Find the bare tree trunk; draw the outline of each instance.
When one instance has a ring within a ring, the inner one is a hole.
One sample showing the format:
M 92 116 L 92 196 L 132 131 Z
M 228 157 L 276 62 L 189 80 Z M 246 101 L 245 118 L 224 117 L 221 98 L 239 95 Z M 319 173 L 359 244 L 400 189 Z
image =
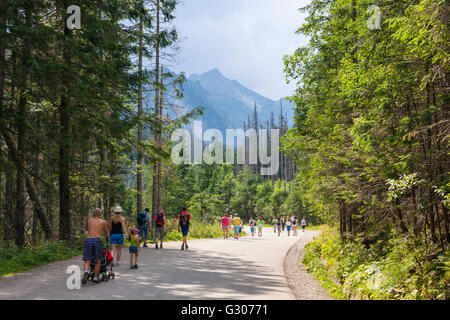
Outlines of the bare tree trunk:
M 14 186 L 13 180 L 14 182 L 14 176 L 11 170 L 7 169 L 5 172 L 5 193 L 4 218 L 5 220 L 3 226 L 4 233 L 2 238 L 6 241 L 12 240 L 13 230 L 13 222 L 12 215 L 14 208 Z
M 139 23 L 139 51 L 138 74 L 139 79 L 138 84 L 138 112 L 137 153 L 137 213 L 142 212 L 143 200 L 143 159 L 142 146 L 141 146 L 143 139 L 143 113 L 142 96 L 143 92 L 142 85 L 143 51 L 143 21 L 141 15 Z
M 70 126 L 70 117 L 69 110 L 70 99 L 65 92 L 61 96 L 59 108 L 59 204 L 60 208 L 59 213 L 59 240 L 70 240 L 72 235 L 70 208 Z M 62 59 L 70 66 L 70 55 L 67 47 L 63 45 Z M 64 25 L 64 34 L 66 39 L 70 37 L 70 32 L 66 25 Z
M 156 50 L 155 59 L 155 106 L 154 110 L 155 114 L 154 133 L 155 141 L 158 147 L 160 126 L 159 122 L 160 100 L 160 58 L 160 0 L 156 0 L 156 35 L 155 52 Z M 158 182 L 159 162 L 160 161 L 156 161 L 153 166 L 153 178 L 152 185 L 153 183 L 152 194 L 152 223 L 154 220 L 156 215 L 159 211 L 160 203 L 160 199 Z

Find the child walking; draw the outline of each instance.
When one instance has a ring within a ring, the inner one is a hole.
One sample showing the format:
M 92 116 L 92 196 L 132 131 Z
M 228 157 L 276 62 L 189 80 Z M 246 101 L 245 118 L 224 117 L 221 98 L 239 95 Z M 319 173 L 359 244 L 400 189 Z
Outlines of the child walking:
M 249 221 L 250 229 L 252 236 L 253 238 L 255 235 L 255 222 L 252 217 Z
M 141 237 L 139 237 L 139 230 L 133 227 L 130 231 L 129 240 L 130 244 L 129 248 L 130 256 L 130 269 L 137 269 L 138 267 L 137 263 L 138 261 L 139 243 L 141 239 Z

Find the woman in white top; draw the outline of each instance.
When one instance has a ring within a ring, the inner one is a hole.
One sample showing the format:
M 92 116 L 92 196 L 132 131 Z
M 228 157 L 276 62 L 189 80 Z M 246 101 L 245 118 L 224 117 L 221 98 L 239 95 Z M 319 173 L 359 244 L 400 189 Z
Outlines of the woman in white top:
M 290 236 L 291 226 L 292 223 L 290 219 L 289 218 L 286 222 L 286 225 L 288 236 Z

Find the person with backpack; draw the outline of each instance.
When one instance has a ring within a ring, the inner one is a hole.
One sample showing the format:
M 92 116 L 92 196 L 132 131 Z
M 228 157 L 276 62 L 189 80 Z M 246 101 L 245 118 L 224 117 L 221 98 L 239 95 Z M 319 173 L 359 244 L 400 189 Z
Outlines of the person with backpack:
M 281 217 L 278 217 L 277 220 L 277 229 L 278 237 L 280 237 L 280 236 L 282 225 Z
M 273 230 L 274 228 L 274 233 L 276 233 L 277 223 L 278 219 L 277 221 L 277 218 L 275 218 L 272 220 Z
M 178 232 L 180 232 L 180 228 L 183 236 L 183 240 L 181 248 L 181 250 L 188 249 L 187 241 L 187 237 L 189 230 L 190 222 L 191 218 L 191 214 L 187 212 L 187 208 L 183 206 L 183 210 L 179 217 L 178 216 L 179 223 L 178 228 Z
M 147 208 L 143 211 L 138 213 L 137 219 L 137 223 L 139 232 L 139 236 L 141 240 L 143 240 L 144 244 L 143 247 L 148 247 L 146 243 L 148 238 L 148 233 L 150 229 L 151 225 L 150 226 L 151 218 L 151 217 L 149 213 L 149 208 Z
M 286 220 L 284 216 L 281 217 L 282 230 L 284 233 L 286 222 Z
M 298 230 L 297 232 L 298 224 L 298 220 L 296 216 L 293 216 L 292 222 L 293 236 L 298 236 Z
M 253 218 L 251 217 L 249 221 L 250 229 L 252 236 L 253 237 L 254 237 L 255 231 L 255 222 Z
M 165 230 L 166 221 L 165 217 L 165 213 L 162 209 L 155 217 L 155 241 L 156 247 L 154 248 L 158 249 L 158 238 L 160 241 L 160 248 L 163 249 L 163 241 Z

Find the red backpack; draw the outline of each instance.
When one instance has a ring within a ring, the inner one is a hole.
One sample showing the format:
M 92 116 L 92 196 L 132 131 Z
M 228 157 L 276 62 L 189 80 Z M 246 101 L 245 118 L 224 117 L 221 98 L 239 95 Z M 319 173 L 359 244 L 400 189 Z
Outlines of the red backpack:
M 156 217 L 156 226 L 160 227 L 164 225 L 164 218 L 163 214 L 159 213 L 158 213 Z

